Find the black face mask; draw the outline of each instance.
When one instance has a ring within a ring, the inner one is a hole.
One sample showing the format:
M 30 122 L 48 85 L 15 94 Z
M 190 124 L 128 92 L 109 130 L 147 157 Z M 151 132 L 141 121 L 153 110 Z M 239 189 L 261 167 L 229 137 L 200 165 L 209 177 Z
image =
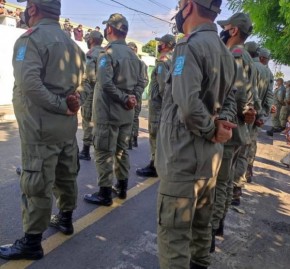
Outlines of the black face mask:
M 157 46 L 157 50 L 159 54 L 163 49 L 163 45 L 161 44 Z
M 30 27 L 29 22 L 29 21 L 31 17 L 28 12 L 28 11 L 31 7 L 32 6 L 28 7 L 27 7 L 24 12 L 24 16 L 25 24 L 29 27 Z
M 229 32 L 231 29 L 227 30 L 223 30 L 220 32 L 220 36 L 221 40 L 225 43 L 223 44 L 227 44 L 228 40 L 232 37 L 231 36 Z
M 183 25 L 187 18 L 190 14 L 190 12 L 184 19 L 182 13 L 185 8 L 186 8 L 188 4 L 187 4 L 176 14 L 175 18 L 176 24 L 177 29 L 179 33 L 184 33 L 183 29 Z

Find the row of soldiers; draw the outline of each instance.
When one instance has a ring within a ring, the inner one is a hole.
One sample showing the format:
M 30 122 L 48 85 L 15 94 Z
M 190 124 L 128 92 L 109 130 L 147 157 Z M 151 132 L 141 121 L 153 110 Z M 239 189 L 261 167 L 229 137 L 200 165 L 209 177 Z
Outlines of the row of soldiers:
M 223 29 L 219 38 L 214 20 L 220 11 L 222 0 L 179 0 L 179 12 L 175 16 L 177 30 L 186 35 L 176 44 L 174 36 L 166 35 L 158 40 L 160 56 L 151 79 L 149 110 L 149 127 L 152 158 L 148 167 L 136 171 L 138 175 L 148 176 L 148 171 L 161 179 L 158 194 L 158 252 L 161 269 L 204 269 L 210 265 L 210 254 L 215 248 L 215 235 L 223 233 L 223 223 L 230 203 L 238 204 L 242 193 L 243 179 L 248 167 L 249 150 L 252 144 L 256 145 L 256 135 L 272 108 L 273 94 L 272 90 L 273 78 L 267 66 L 270 56 L 267 50 L 257 51 L 255 44 L 249 44 L 253 53 L 254 61 L 243 45 L 252 32 L 252 24 L 248 14 L 236 13 L 227 20 L 217 22 Z M 72 214 L 76 207 L 77 189 L 76 179 L 79 168 L 76 136 L 77 126 L 77 114 L 81 104 L 83 116 L 88 118 L 85 101 L 92 103 L 93 135 L 92 141 L 98 174 L 99 191 L 83 196 L 86 202 L 104 206 L 112 205 L 112 191 L 121 199 L 126 199 L 130 164 L 127 150 L 132 133 L 132 124 L 136 107 L 141 98 L 146 82 L 144 65 L 125 41 L 129 28 L 128 21 L 120 14 L 112 14 L 105 24 L 104 37 L 110 42 L 104 50 L 100 46 L 100 35 L 87 39 L 90 50 L 87 56 L 87 67 L 85 72 L 85 56 L 78 46 L 62 31 L 58 22 L 61 4 L 61 0 L 28 0 L 26 11 L 26 21 L 31 28 L 17 40 L 14 49 L 13 63 L 15 79 L 13 102 L 21 139 L 23 171 L 21 175 L 22 209 L 24 237 L 13 244 L 0 247 L 0 257 L 6 259 L 39 259 L 43 257 L 41 242 L 43 233 L 49 225 L 67 235 L 73 234 Z M 51 217 L 52 197 L 54 193 L 60 213 Z M 117 184 L 113 186 L 113 178 L 117 177 Z M 99 40 L 96 46 L 92 45 L 95 40 Z

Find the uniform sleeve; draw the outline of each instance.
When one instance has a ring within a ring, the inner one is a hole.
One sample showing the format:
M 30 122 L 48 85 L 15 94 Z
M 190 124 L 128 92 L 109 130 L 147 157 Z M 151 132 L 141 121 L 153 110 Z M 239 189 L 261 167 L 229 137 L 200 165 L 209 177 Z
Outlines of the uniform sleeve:
M 169 71 L 169 65 L 164 62 L 158 62 L 157 69 L 157 80 L 159 87 L 159 95 L 161 98 L 163 97 L 166 83 L 165 84 L 166 77 Z
M 272 89 L 269 83 L 269 87 L 268 88 L 265 96 L 265 100 L 263 106 L 263 116 L 268 116 L 270 112 L 271 108 L 273 104 L 273 93 Z
M 100 86 L 100 87 L 106 94 L 110 96 L 111 99 L 124 105 L 125 106 L 127 102 L 128 98 L 128 95 L 123 92 L 116 87 L 113 81 L 114 75 L 113 64 L 111 58 L 108 54 L 103 54 L 99 57 L 98 62 L 98 82 Z
M 145 76 L 144 69 L 142 61 L 139 61 L 139 72 L 137 80 L 137 84 L 134 89 L 133 92 L 136 97 L 136 98 L 138 101 L 142 99 L 142 95 L 144 91 L 145 87 Z
M 258 84 L 257 84 L 260 78 L 260 75 L 257 69 L 253 63 L 251 66 L 252 70 L 251 74 L 252 88 L 253 95 L 254 107 L 258 114 L 259 113 L 260 113 L 262 109 L 261 100 L 259 97 L 258 86 Z
M 54 94 L 45 87 L 41 79 L 41 75 L 45 68 L 40 54 L 37 47 L 37 44 L 27 37 L 28 38 L 20 38 L 15 45 L 14 51 L 13 62 L 15 81 L 16 85 L 20 88 L 24 95 L 28 97 L 33 103 L 49 111 L 61 114 L 66 114 L 68 109 L 65 98 Z
M 148 68 L 146 64 L 143 62 L 142 61 L 142 65 L 144 77 L 144 88 L 146 88 L 149 82 L 148 72 Z
M 87 55 L 86 60 L 86 71 L 83 76 L 82 81 L 82 91 L 80 92 L 81 98 L 81 103 L 83 104 L 87 98 L 94 90 L 94 86 L 96 82 L 97 71 L 97 57 L 94 57 Z
M 184 123 L 187 129 L 209 140 L 214 136 L 215 128 L 213 117 L 208 111 L 203 102 L 200 98 L 201 86 L 203 78 L 203 75 L 198 64 L 197 55 L 194 55 L 194 51 L 190 51 L 188 46 L 183 55 L 177 57 L 175 60 L 174 66 L 172 74 L 172 79 L 174 87 L 172 89 L 172 96 L 174 101 L 178 106 L 178 114 L 180 121 Z
M 235 98 L 235 90 L 236 89 L 232 88 L 229 93 L 225 99 L 224 103 L 221 110 L 219 117 L 223 119 L 226 119 L 231 122 L 235 122 L 237 111 L 237 106 Z

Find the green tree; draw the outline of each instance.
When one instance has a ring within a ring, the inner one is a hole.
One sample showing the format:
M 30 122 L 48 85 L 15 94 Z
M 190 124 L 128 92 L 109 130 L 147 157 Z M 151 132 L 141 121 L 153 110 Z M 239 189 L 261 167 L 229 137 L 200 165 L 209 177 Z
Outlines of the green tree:
M 290 65 L 290 0 L 228 0 L 228 7 L 235 12 L 240 11 L 249 13 L 254 25 L 254 33 L 260 40 L 262 46 L 267 48 L 271 51 L 272 59 L 277 62 L 286 65 Z
M 274 74 L 274 78 L 276 79 L 280 78 L 284 78 L 284 73 L 280 71 L 278 71 Z
M 155 56 L 156 52 L 156 40 L 150 40 L 149 42 L 142 47 L 142 51 L 149 54 L 151 56 Z

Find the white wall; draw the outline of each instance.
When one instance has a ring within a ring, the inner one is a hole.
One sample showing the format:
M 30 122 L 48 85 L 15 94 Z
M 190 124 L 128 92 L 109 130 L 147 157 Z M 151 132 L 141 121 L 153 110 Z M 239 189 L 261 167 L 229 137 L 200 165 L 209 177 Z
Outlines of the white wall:
M 18 37 L 25 32 L 25 30 L 7 26 L 4 25 L 0 25 L 0 34 L 1 38 L 0 45 L 0 105 L 8 104 L 12 104 L 12 94 L 14 78 L 13 75 L 12 61 L 13 51 L 14 44 Z
M 21 29 L 0 24 L 0 34 L 1 38 L 0 43 L 0 105 L 7 105 L 12 103 L 12 96 L 14 80 L 12 63 L 13 51 L 14 44 L 18 37 L 22 35 L 26 30 Z M 143 56 L 145 61 L 147 65 L 154 65 L 155 59 L 156 58 Z M 84 52 L 88 51 L 86 42 L 80 42 L 76 41 L 76 42 Z M 132 41 L 136 42 L 139 47 L 141 52 L 142 43 L 127 38 L 127 42 Z M 104 42 L 103 46 L 108 42 Z

